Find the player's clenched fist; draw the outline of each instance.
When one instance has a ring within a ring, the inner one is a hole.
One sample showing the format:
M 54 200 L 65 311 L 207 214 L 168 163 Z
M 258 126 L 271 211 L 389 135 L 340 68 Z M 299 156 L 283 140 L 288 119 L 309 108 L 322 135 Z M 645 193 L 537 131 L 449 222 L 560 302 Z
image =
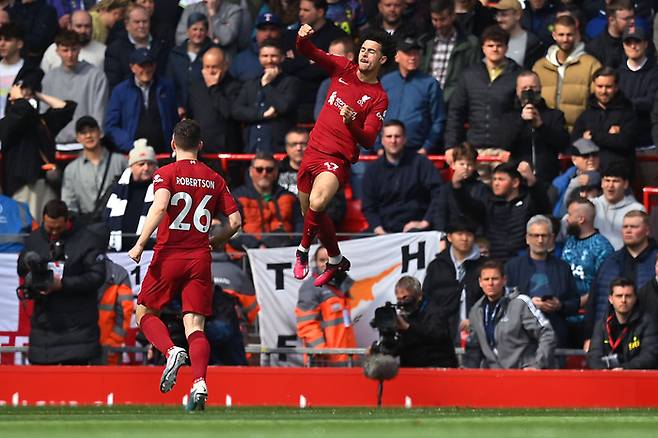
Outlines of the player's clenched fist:
M 141 258 L 142 253 L 144 249 L 142 245 L 136 244 L 128 253 L 128 255 L 131 259 L 137 263 L 139 263 Z
M 355 117 L 356 113 L 352 108 L 347 105 L 344 105 L 340 110 L 340 114 L 342 117 L 345 124 L 349 124 L 353 119 Z
M 303 38 L 307 37 L 313 34 L 314 32 L 313 28 L 309 25 L 307 24 L 303 24 L 298 31 L 298 37 L 299 35 L 302 39 Z

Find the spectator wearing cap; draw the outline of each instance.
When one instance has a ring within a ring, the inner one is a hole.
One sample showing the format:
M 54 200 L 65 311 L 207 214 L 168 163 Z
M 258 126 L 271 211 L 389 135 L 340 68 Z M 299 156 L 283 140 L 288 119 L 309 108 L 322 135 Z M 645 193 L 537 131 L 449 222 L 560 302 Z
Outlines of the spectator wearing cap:
M 241 85 L 229 72 L 227 59 L 223 50 L 218 47 L 210 47 L 203 56 L 201 73 L 203 80 L 191 83 L 185 109 L 186 116 L 199 122 L 204 146 L 204 153 L 242 152 L 239 125 L 233 118 L 231 112 L 240 91 Z
M 400 120 L 389 120 L 384 122 L 381 135 L 384 154 L 366 169 L 363 181 L 363 212 L 372 231 L 379 235 L 388 233 L 416 231 L 430 229 L 434 218 L 442 183 L 438 172 L 432 163 L 424 156 L 411 149 L 406 147 L 406 127 Z
M 613 163 L 603 170 L 601 185 L 604 193 L 592 201 L 596 209 L 595 226 L 610 242 L 617 251 L 623 246 L 622 228 L 624 215 L 630 211 L 636 210 L 645 211 L 645 207 L 635 199 L 632 193 L 628 191 L 629 185 L 629 172 L 626 166 L 622 163 Z
M 147 213 L 154 199 L 152 178 L 158 166 L 154 149 L 148 145 L 146 139 L 141 138 L 134 141 L 134 146 L 129 153 L 128 168 L 124 170 L 119 179 L 112 187 L 112 193 L 108 199 L 105 211 L 105 219 L 110 228 L 109 249 L 119 251 L 133 246 L 142 230 L 145 222 Z
M 256 21 L 255 28 L 255 34 L 249 46 L 237 54 L 230 64 L 229 71 L 233 77 L 242 82 L 244 82 L 262 76 L 263 72 L 263 68 L 259 61 L 258 56 L 259 48 L 262 43 L 267 40 L 281 40 L 283 27 L 281 20 L 278 15 L 268 12 L 264 12 L 259 15 Z
M 259 52 L 259 58 L 264 71 L 262 76 L 244 83 L 232 108 L 232 118 L 245 124 L 243 131 L 245 153 L 252 153 L 259 151 L 273 153 L 284 151 L 285 135 L 296 123 L 296 110 L 301 99 L 300 81 L 296 78 L 285 73 L 281 67 L 284 56 L 282 49 L 278 41 L 268 40 L 261 45 Z
M 478 246 L 474 244 L 476 227 L 470 220 L 457 220 L 449 223 L 446 229 L 449 245 L 428 265 L 422 289 L 429 299 L 436 303 L 448 320 L 451 338 L 456 346 L 461 343 L 459 336 L 462 332 L 468 332 L 468 315 L 472 307 L 483 294 L 478 282 L 479 269 L 486 258 L 481 256 Z
M 106 46 L 102 43 L 92 39 L 93 26 L 91 14 L 84 10 L 77 10 L 70 15 L 70 22 L 67 28 L 79 35 L 79 41 L 81 46 L 78 60 L 87 62 L 102 70 L 104 65 Z M 47 49 L 41 62 L 41 68 L 45 73 L 61 65 L 62 61 L 56 50 L 57 46 L 54 42 Z
M 501 138 L 500 142 L 508 153 L 508 158 L 516 162 L 526 161 L 532 164 L 535 174 L 539 180 L 546 184 L 550 183 L 559 173 L 559 166 L 558 155 L 566 150 L 570 143 L 569 135 L 565 128 L 564 114 L 560 110 L 548 108 L 541 95 L 541 84 L 537 74 L 526 69 L 518 75 L 516 81 L 516 97 L 514 109 L 504 114 L 501 119 L 501 125 L 505 128 L 500 130 Z
M 46 73 L 43 80 L 43 88 L 44 92 L 64 100 L 70 100 L 77 103 L 75 119 L 88 115 L 92 117 L 102 125 L 108 98 L 108 87 L 107 80 L 102 70 L 85 61 L 79 61 L 80 45 L 79 35 L 75 31 L 66 30 L 57 35 L 55 42 L 57 49 L 57 55 L 62 59 L 62 64 Z M 81 149 L 76 141 L 75 122 L 71 121 L 55 138 L 59 150 Z
M 188 89 L 192 83 L 201 81 L 202 58 L 204 54 L 213 44 L 208 35 L 208 19 L 203 13 L 195 13 L 188 16 L 187 27 L 187 34 L 188 38 L 181 44 L 173 48 L 169 55 L 166 73 L 166 77 L 172 81 L 176 89 L 178 113 L 181 118 L 184 114 L 184 107 L 188 97 Z
M 25 32 L 25 46 L 23 50 L 25 58 L 30 60 L 38 64 L 47 48 L 53 40 L 58 30 L 58 25 L 57 14 L 54 8 L 45 1 L 25 0 L 14 1 L 9 5 L 5 7 L 10 17 L 11 22 L 21 26 Z
M 407 140 L 406 147 L 424 154 L 438 152 L 442 144 L 446 113 L 441 90 L 437 81 L 431 76 L 419 70 L 421 59 L 421 47 L 417 38 L 407 37 L 397 41 L 397 51 L 395 57 L 398 69 L 383 76 L 381 80 L 382 86 L 388 95 L 389 105 L 386 114 L 385 120 L 399 120 L 405 125 L 407 133 Z
M 61 196 L 62 200 L 67 204 L 70 213 L 74 215 L 83 215 L 91 221 L 100 220 L 107 201 L 105 194 L 109 195 L 109 190 L 113 185 L 115 180 L 128 165 L 126 158 L 121 154 L 110 152 L 105 146 L 101 138 L 101 131 L 98 123 L 92 116 L 82 116 L 75 123 L 76 140 L 83 146 L 82 154 L 68 165 L 64 171 Z
M 27 75 L 38 75 L 38 82 L 40 83 L 43 76 L 43 71 L 39 70 L 38 65 L 21 57 L 21 51 L 24 45 L 24 33 L 22 28 L 15 24 L 10 23 L 0 27 L 0 118 L 4 117 L 5 109 L 12 86 L 20 82 Z
M 450 102 L 445 132 L 445 146 L 448 163 L 452 161 L 451 148 L 465 141 L 475 146 L 482 155 L 499 155 L 502 151 L 500 141 L 500 131 L 506 128 L 501 125 L 501 115 L 513 108 L 515 98 L 516 78 L 520 70 L 519 66 L 512 60 L 506 57 L 509 34 L 498 26 L 492 26 L 483 31 L 481 48 L 485 59 L 465 69 Z
M 149 144 L 159 153 L 170 153 L 169 143 L 173 132 L 173 127 L 178 120 L 176 98 L 176 94 L 173 86 L 169 80 L 159 77 L 156 73 L 156 62 L 151 52 L 147 49 L 137 49 L 131 53 L 129 61 L 133 76 L 119 84 L 112 92 L 108 106 L 104 128 L 106 133 L 112 140 L 120 151 L 127 152 L 133 147 L 133 141 L 138 138 L 146 138 Z
M 297 110 L 297 118 L 299 122 L 313 122 L 313 111 L 317 92 L 322 82 L 328 75 L 324 70 L 299 53 L 295 45 L 297 34 L 297 29 L 287 31 L 283 36 L 283 45 L 285 57 L 282 67 L 284 72 L 297 78 L 301 86 L 300 95 L 302 99 L 299 103 Z M 327 0 L 301 0 L 299 8 L 299 23 L 313 26 L 314 32 L 308 39 L 318 48 L 327 52 L 332 41 L 348 35 L 326 18 Z
M 433 0 L 430 4 L 430 12 L 433 29 L 432 33 L 421 36 L 425 49 L 422 62 L 422 70 L 431 75 L 438 81 L 442 91 L 445 104 L 448 105 L 454 90 L 464 69 L 468 66 L 479 62 L 481 55 L 480 45 L 477 37 L 464 31 L 456 20 L 454 0 Z
M 108 44 L 105 56 L 104 68 L 111 90 L 121 82 L 130 78 L 132 70 L 130 60 L 133 52 L 139 49 L 145 49 L 149 51 L 157 69 L 158 75 L 163 75 L 166 68 L 169 49 L 165 42 L 153 37 L 150 33 L 150 14 L 142 5 L 132 4 L 126 9 L 125 23 L 126 33 L 121 35 Z M 185 28 L 186 20 L 182 26 Z
M 574 278 L 578 294 L 580 298 L 579 305 L 581 310 L 586 304 L 592 284 L 597 272 L 607 257 L 613 253 L 614 249 L 608 240 L 595 228 L 594 224 L 596 209 L 590 200 L 579 197 L 568 203 L 566 222 L 566 231 L 567 237 L 562 250 L 561 259 L 569 265 Z M 568 322 L 573 322 L 576 327 L 582 325 L 582 317 L 571 317 Z M 585 339 L 580 339 L 575 345 L 580 346 Z
M 550 208 L 545 188 L 537 180 L 528 162 L 522 162 L 517 165 L 507 162 L 499 165 L 493 170 L 492 187 L 492 193 L 487 195 L 484 199 L 476 199 L 468 190 L 468 186 L 462 181 L 452 178 L 453 192 L 461 210 L 471 218 L 475 218 L 484 229 L 484 233 L 491 245 L 490 252 L 490 257 L 503 261 L 515 256 L 525 247 L 526 222 L 534 215 L 546 213 Z
M 2 145 L 2 188 L 5 195 L 13 197 L 16 201 L 28 203 L 33 218 L 42 215 L 45 204 L 56 197 L 61 174 L 55 165 L 55 149 L 54 136 L 71 121 L 77 104 L 71 101 L 66 101 L 40 93 L 42 70 L 37 70 L 23 76 L 21 85 L 16 84 L 11 88 L 5 115 L 0 121 L 0 141 Z M 50 107 L 41 115 L 38 107 L 39 101 Z
M 197 13 L 201 13 L 208 17 L 209 23 L 209 37 L 213 43 L 221 47 L 230 58 L 237 53 L 239 40 L 243 17 L 243 13 L 248 13 L 239 6 L 226 0 L 210 0 L 191 4 L 185 7 L 177 26 L 176 31 L 176 44 L 182 44 L 187 37 L 187 25 L 189 16 Z
M 545 47 L 539 38 L 533 34 L 523 29 L 521 25 L 521 20 L 523 11 L 519 0 L 502 0 L 497 3 L 493 3 L 492 7 L 495 11 L 495 17 L 499 26 L 510 34 L 510 38 L 508 46 L 507 56 L 512 59 L 519 65 L 527 69 L 531 69 L 535 62 L 545 55 L 547 47 Z
M 609 164 L 616 162 L 623 163 L 629 170 L 629 176 L 633 175 L 635 168 L 635 148 L 637 133 L 637 121 L 632 104 L 618 89 L 619 78 L 617 72 L 609 67 L 602 67 L 594 73 L 592 80 L 594 93 L 589 96 L 586 109 L 576 120 L 571 136 L 574 141 L 579 138 L 592 139 L 600 149 L 601 167 L 605 169 Z
M 615 68 L 622 64 L 624 56 L 624 50 L 622 44 L 622 36 L 625 30 L 638 28 L 635 20 L 634 1 L 630 0 L 612 0 L 605 7 L 607 24 L 604 30 L 596 36 L 590 35 L 591 29 L 588 23 L 587 32 L 591 39 L 586 45 L 586 51 L 600 61 L 603 66 Z
M 547 216 L 537 215 L 529 219 L 526 228 L 525 239 L 528 246 L 528 253 L 519 255 L 507 261 L 505 265 L 505 272 L 508 287 L 515 288 L 532 299 L 533 305 L 544 313 L 550 321 L 558 341 L 558 346 L 563 347 L 567 345 L 568 332 L 566 318 L 577 313 L 579 306 L 579 293 L 570 266 L 548 251 L 555 245 L 552 222 Z
M 563 173 L 553 180 L 551 189 L 555 192 L 555 202 L 553 210 L 553 216 L 560 218 L 564 216 L 567 212 L 567 206 L 574 194 L 578 194 L 580 187 L 600 186 L 601 181 L 600 170 L 599 147 L 591 140 L 581 138 L 576 140 L 573 144 L 570 152 L 573 165 Z

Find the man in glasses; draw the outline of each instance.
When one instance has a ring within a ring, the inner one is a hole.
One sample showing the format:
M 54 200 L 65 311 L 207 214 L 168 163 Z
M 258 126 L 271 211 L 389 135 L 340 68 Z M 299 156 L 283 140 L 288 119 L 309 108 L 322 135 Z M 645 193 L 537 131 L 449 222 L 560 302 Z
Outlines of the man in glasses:
M 334 225 L 325 210 L 337 191 L 346 181 L 351 163 L 356 163 L 359 155 L 357 144 L 370 149 L 381 129 L 388 104 L 388 98 L 378 79 L 379 72 L 388 59 L 392 44 L 391 38 L 385 33 L 372 33 L 363 37 L 356 66 L 344 57 L 330 55 L 314 46 L 310 39 L 315 31 L 311 26 L 303 24 L 298 32 L 296 44 L 299 51 L 330 74 L 331 80 L 325 104 L 310 135 L 309 143 L 298 176 L 299 197 L 304 218 L 304 230 L 301 242 L 296 252 L 296 260 L 293 272 L 296 279 L 302 280 L 309 272 L 308 251 L 317 233 L 330 258 L 325 269 L 313 282 L 317 288 L 329 282 L 338 272 L 344 272 L 350 269 L 351 263 L 339 252 Z
M 285 233 L 293 232 L 297 209 L 295 196 L 277 183 L 279 174 L 276 161 L 272 155 L 264 152 L 258 152 L 252 160 L 249 170 L 251 182 L 237 188 L 233 193 L 239 204 L 243 219 L 242 233 L 231 241 L 232 245 L 237 247 L 244 246 L 249 248 L 285 246 L 291 244 L 289 236 Z M 278 235 L 272 235 L 268 233 L 282 233 Z
M 575 315 L 579 307 L 579 297 L 576 284 L 569 265 L 549 252 L 554 247 L 553 228 L 549 218 L 542 215 L 536 215 L 529 220 L 526 227 L 526 242 L 528 246 L 528 252 L 511 259 L 505 264 L 505 272 L 508 287 L 515 287 L 522 293 L 530 297 L 534 306 L 545 314 L 552 326 L 560 347 L 565 347 L 567 343 L 567 316 Z

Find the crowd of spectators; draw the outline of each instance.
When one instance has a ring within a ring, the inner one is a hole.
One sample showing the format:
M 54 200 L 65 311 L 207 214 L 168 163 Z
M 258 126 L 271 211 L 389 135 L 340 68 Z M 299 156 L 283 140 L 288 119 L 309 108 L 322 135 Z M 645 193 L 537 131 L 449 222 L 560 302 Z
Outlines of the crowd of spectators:
M 436 230 L 445 235 L 445 248 L 430 265 L 421 291 L 410 279 L 404 289 L 420 303 L 431 302 L 431 314 L 442 317 L 441 339 L 466 347 L 465 366 L 544 368 L 563 365 L 552 356 L 556 347 L 589 348 L 589 365 L 594 368 L 658 368 L 656 246 L 646 210 L 635 198 L 632 190 L 658 182 L 657 160 L 639 162 L 636 157 L 658 158 L 658 76 L 652 3 L 643 1 L 500 0 L 487 3 L 476 0 L 257 1 L 211 0 L 181 6 L 174 0 L 14 0 L 0 3 L 0 140 L 2 151 L 2 210 L 11 220 L 3 222 L 7 234 L 30 231 L 36 217 L 44 220 L 27 244 L 43 249 L 53 231 L 79 240 L 88 231 L 58 230 L 61 220 L 91 227 L 104 222 L 109 244 L 83 250 L 89 254 L 126 250 L 140 231 L 153 196 L 152 175 L 171 155 L 170 140 L 175 122 L 190 117 L 201 123 L 205 153 L 254 153 L 253 161 L 226 174 L 242 212 L 244 231 L 229 243 L 235 249 L 294 245 L 301 227 L 296 176 L 308 139 L 308 129 L 327 99 L 328 75 L 296 50 L 294 42 L 300 23 L 313 25 L 312 42 L 322 50 L 353 60 L 364 30 L 381 29 L 393 36 L 397 44 L 380 80 L 390 99 L 384 127 L 373 151 L 379 158 L 354 170 L 349 187 L 341 189 L 327 211 L 339 229 L 352 198 L 358 197 L 371 234 Z M 309 347 L 330 341 L 301 321 L 336 300 L 332 288 L 348 293 L 348 279 L 321 292 L 305 286 L 298 308 L 300 336 Z M 106 291 L 121 275 L 82 254 L 80 267 L 99 273 L 89 283 Z M 81 339 L 89 354 L 53 361 L 94 363 L 98 349 Z M 228 317 L 215 323 L 232 327 L 232 345 L 240 347 L 238 322 Z M 80 154 L 69 163 L 55 161 L 57 150 Z M 445 154 L 446 167 L 438 170 L 427 154 Z M 73 280 L 56 285 L 60 289 L 81 289 Z M 8 251 L 18 250 L 18 241 L 2 241 Z M 51 361 L 35 349 L 34 363 Z M 569 155 L 574 166 L 566 167 L 559 154 Z M 244 363 L 243 354 L 223 361 Z M 63 301 L 63 313 L 71 312 L 70 303 Z

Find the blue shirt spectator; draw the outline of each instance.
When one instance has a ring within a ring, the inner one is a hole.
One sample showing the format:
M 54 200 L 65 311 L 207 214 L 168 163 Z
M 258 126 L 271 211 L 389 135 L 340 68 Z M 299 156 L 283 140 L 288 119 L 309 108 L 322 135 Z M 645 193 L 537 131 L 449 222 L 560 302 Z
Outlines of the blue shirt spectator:
M 17 253 L 22 252 L 24 239 L 20 234 L 27 234 L 31 233 L 33 226 L 33 219 L 30 213 L 27 203 L 18 202 L 7 196 L 0 195 L 0 253 Z

